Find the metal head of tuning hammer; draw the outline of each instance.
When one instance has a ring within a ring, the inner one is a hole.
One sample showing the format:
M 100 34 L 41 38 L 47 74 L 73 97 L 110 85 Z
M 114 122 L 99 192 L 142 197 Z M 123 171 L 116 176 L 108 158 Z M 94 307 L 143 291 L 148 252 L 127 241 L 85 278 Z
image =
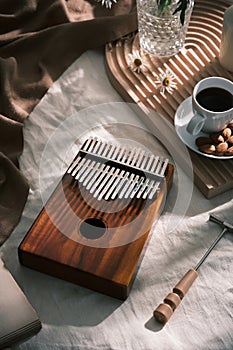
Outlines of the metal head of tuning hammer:
M 223 220 L 213 213 L 211 213 L 209 219 L 209 220 L 219 224 L 224 228 L 228 228 L 226 229 L 230 232 L 233 232 L 233 225 Z
M 163 303 L 158 306 L 155 310 L 153 314 L 156 319 L 161 323 L 165 324 L 169 319 L 172 315 L 175 310 L 178 306 L 185 295 L 197 277 L 198 275 L 197 271 L 207 257 L 219 241 L 227 231 L 233 232 L 233 225 L 225 221 L 218 217 L 214 214 L 210 214 L 209 220 L 219 224 L 223 227 L 223 229 L 202 257 L 194 269 L 192 268 L 188 271 L 173 289 L 173 291 L 166 296 Z

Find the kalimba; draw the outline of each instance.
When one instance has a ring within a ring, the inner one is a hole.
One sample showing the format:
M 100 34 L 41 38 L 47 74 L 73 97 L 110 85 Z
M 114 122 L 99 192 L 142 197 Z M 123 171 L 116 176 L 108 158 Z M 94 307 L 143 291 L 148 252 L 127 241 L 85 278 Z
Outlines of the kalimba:
M 126 299 L 129 293 L 146 245 L 151 228 L 155 220 L 160 214 L 164 204 L 168 188 L 172 182 L 173 166 L 169 161 L 139 148 L 127 147 L 102 141 L 96 138 L 89 138 L 85 142 L 63 176 L 61 180 L 29 230 L 18 249 L 20 262 L 26 266 L 120 299 Z

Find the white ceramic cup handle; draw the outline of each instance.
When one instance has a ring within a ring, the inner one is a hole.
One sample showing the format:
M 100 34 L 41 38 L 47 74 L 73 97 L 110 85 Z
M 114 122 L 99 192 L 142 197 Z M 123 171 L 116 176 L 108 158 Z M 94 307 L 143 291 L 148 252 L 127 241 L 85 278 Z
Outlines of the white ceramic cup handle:
M 190 134 L 195 135 L 197 135 L 202 129 L 204 125 L 206 118 L 206 117 L 201 115 L 197 113 L 196 113 L 189 122 L 187 126 L 187 130 Z

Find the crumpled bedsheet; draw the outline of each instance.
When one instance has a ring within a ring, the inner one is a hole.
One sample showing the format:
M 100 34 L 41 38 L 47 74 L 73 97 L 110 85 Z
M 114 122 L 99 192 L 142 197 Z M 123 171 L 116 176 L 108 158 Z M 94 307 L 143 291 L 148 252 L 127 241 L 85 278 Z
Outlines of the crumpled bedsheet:
M 20 160 L 20 167 L 30 186 L 29 196 L 20 222 L 9 238 L 0 249 L 1 257 L 39 315 L 43 325 L 42 330 L 35 336 L 13 348 L 19 350 L 155 350 L 233 350 L 233 267 L 232 260 L 233 236 L 227 232 L 199 270 L 199 276 L 167 324 L 163 326 L 156 322 L 152 316 L 155 309 L 189 268 L 194 267 L 221 230 L 220 226 L 208 220 L 210 212 L 214 212 L 229 221 L 233 222 L 233 190 L 227 192 L 209 200 L 193 185 L 191 180 L 180 167 L 175 167 L 174 181 L 160 217 L 153 225 L 149 242 L 130 294 L 125 302 L 113 298 L 33 270 L 20 265 L 17 255 L 17 248 L 48 197 L 86 137 L 92 134 L 111 142 L 120 141 L 125 144 L 135 144 L 174 161 L 162 143 L 151 135 L 128 104 L 124 103 L 107 78 L 104 66 L 104 55 L 102 50 L 93 50 L 85 53 L 69 67 L 48 91 L 24 123 L 24 150 Z M 174 147 L 177 139 L 174 134 Z

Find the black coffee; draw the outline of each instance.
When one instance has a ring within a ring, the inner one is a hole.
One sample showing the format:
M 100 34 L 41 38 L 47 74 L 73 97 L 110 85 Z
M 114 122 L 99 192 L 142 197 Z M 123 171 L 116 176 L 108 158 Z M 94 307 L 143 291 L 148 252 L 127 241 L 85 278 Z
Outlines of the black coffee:
M 221 112 L 226 111 L 232 108 L 233 106 L 233 95 L 228 91 L 221 88 L 211 87 L 203 90 L 198 93 L 196 97 L 197 102 L 203 107 L 208 110 L 215 112 Z

